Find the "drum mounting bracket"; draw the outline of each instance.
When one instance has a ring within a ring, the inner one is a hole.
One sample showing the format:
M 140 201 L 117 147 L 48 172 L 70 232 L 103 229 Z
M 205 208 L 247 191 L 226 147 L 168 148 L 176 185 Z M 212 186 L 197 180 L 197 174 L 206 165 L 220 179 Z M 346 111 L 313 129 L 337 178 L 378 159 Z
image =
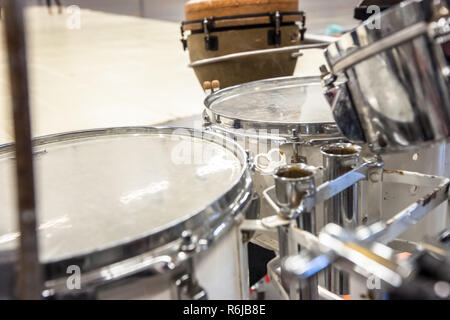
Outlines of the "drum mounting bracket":
M 193 258 L 189 257 L 186 261 L 183 271 L 179 277 L 175 281 L 175 295 L 178 300 L 207 300 L 208 298 L 207 292 L 199 284 L 195 276 L 194 269 L 194 265 Z M 188 252 L 193 249 L 189 248 Z
M 183 48 L 183 50 L 184 52 L 187 48 L 187 40 L 184 35 L 184 27 L 185 26 L 181 25 L 180 30 L 181 34 L 181 38 L 180 40 L 182 44 Z
M 213 28 L 214 24 L 214 20 L 212 17 L 211 19 L 205 18 L 202 23 L 203 27 L 205 46 L 206 51 L 217 51 L 218 49 L 218 38 L 219 37 L 210 35 L 210 30 Z
M 272 23 L 274 27 L 274 29 L 268 31 L 268 44 L 271 45 L 280 46 L 281 44 L 281 32 L 280 28 L 282 21 L 282 16 L 279 11 L 276 11 L 275 14 L 270 17 Z

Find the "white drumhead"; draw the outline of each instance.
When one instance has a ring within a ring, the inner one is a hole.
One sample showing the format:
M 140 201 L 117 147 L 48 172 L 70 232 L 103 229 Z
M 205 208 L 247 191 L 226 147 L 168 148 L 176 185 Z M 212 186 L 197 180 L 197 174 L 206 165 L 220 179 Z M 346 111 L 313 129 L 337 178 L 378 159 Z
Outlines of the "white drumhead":
M 232 151 L 210 141 L 174 134 L 144 133 L 93 137 L 45 144 L 36 148 L 35 165 L 39 221 L 40 256 L 43 261 L 52 261 L 109 247 L 119 242 L 134 239 L 149 232 L 162 229 L 176 221 L 199 212 L 226 192 L 241 175 L 242 164 Z M 18 239 L 15 188 L 15 161 L 11 153 L 0 155 L 0 220 L 0 250 L 15 248 Z
M 205 102 L 208 109 L 215 114 L 223 116 L 227 118 L 252 122 L 259 122 L 287 124 L 301 124 L 334 123 L 334 119 L 330 107 L 323 94 L 323 90 L 319 77 L 286 77 L 252 82 L 236 86 L 222 90 L 208 97 Z

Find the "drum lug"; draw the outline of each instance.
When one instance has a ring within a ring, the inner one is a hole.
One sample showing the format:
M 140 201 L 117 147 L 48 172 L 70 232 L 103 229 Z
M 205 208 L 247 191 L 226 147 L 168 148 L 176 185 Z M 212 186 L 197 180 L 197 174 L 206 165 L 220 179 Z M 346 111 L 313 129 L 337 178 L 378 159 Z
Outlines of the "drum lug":
M 184 52 L 187 48 L 187 41 L 185 37 L 184 36 L 184 27 L 182 24 L 180 28 L 181 34 L 181 40 L 180 38 L 183 48 Z
M 206 130 L 211 129 L 209 128 L 212 124 L 211 120 L 210 118 L 205 109 L 203 112 L 203 129 Z
M 205 47 L 206 51 L 217 51 L 218 49 L 218 37 L 216 36 L 211 36 L 210 33 L 210 29 L 212 28 L 214 21 L 213 19 L 209 19 L 205 18 L 203 21 L 203 30 L 205 35 L 204 40 L 205 38 Z
M 301 24 L 299 28 L 300 37 L 300 41 L 304 41 L 305 37 L 305 32 L 307 31 L 306 24 L 306 16 L 304 15 L 303 14 Z
M 247 159 L 248 167 L 251 173 L 255 173 L 256 171 L 256 165 L 255 160 L 252 155 L 250 151 L 251 150 L 245 150 L 246 156 L 247 154 Z
M 190 230 L 186 230 L 181 233 L 182 242 L 180 246 L 180 251 L 187 253 L 195 251 L 196 247 L 197 247 L 197 243 L 196 239 Z
M 208 298 L 206 291 L 201 287 L 193 276 L 189 273 L 185 273 L 175 281 L 176 291 L 176 295 L 177 299 L 182 300 L 207 300 Z
M 206 291 L 199 285 L 197 280 L 194 274 L 194 262 L 192 256 L 188 256 L 184 263 L 184 269 L 179 277 L 174 281 L 175 285 L 175 295 L 178 300 L 206 300 L 208 299 Z M 180 254 L 185 254 L 189 255 L 197 250 L 197 238 L 193 234 L 191 230 L 184 230 L 181 235 L 182 241 L 180 247 Z
M 261 201 L 259 196 L 256 192 L 252 195 L 252 199 L 249 208 L 246 212 L 245 217 L 245 219 L 251 220 L 255 220 L 259 218 L 260 212 L 260 205 L 261 207 L 260 201 Z M 243 243 L 246 243 L 250 241 L 253 236 L 255 232 L 253 231 L 246 231 L 242 230 L 242 239 Z
M 334 84 L 337 79 L 337 76 L 331 73 L 325 65 L 321 65 L 323 66 L 320 66 L 321 77 L 323 84 L 323 86 L 327 89 L 332 89 L 334 88 Z
M 274 15 L 270 17 L 274 26 L 274 30 L 269 30 L 268 33 L 268 45 L 272 45 L 279 46 L 281 45 L 281 32 L 280 27 L 282 20 L 282 16 L 279 11 L 276 11 Z

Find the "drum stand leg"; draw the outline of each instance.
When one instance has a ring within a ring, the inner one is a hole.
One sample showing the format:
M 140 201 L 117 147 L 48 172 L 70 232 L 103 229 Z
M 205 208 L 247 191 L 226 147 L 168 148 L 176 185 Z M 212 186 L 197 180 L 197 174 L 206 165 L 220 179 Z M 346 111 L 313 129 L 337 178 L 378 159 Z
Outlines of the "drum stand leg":
M 293 255 L 298 255 L 298 248 L 297 244 L 293 241 L 290 235 L 290 230 L 289 226 L 278 226 L 279 250 L 279 254 L 281 262 L 283 259 Z M 292 281 L 281 271 L 281 283 L 283 287 L 286 291 L 288 295 L 290 300 L 300 300 L 300 283 L 296 281 Z
M 334 223 L 346 228 L 353 229 L 357 227 L 359 223 L 358 200 L 358 183 L 348 188 L 324 203 L 324 224 Z M 324 174 L 324 181 L 334 180 L 343 174 L 353 169 L 358 163 L 359 159 L 360 147 L 350 144 L 338 143 L 322 147 Z M 335 294 L 345 296 L 350 294 L 349 285 L 349 277 L 348 273 L 338 270 L 335 267 L 331 266 L 325 270 L 325 288 Z
M 279 167 L 274 175 L 275 181 L 275 191 L 278 204 L 282 207 L 278 213 L 280 218 L 286 221 L 290 221 L 290 225 L 278 226 L 279 244 L 279 253 L 281 262 L 285 258 L 294 255 L 298 255 L 301 249 L 292 235 L 292 226 L 297 226 L 304 230 L 316 235 L 316 224 L 315 209 L 305 210 L 301 213 L 297 215 L 296 211 L 306 196 L 312 196 L 315 191 L 315 184 L 314 175 L 316 168 L 303 164 L 296 164 Z M 312 277 L 306 281 L 291 281 L 281 269 L 281 283 L 287 292 L 289 298 L 293 300 L 302 299 L 308 300 L 318 298 L 318 283 L 317 276 Z
M 305 280 L 300 283 L 300 300 L 319 300 L 318 285 L 318 275 L 314 275 Z M 298 219 L 297 217 L 297 222 L 300 228 L 301 229 L 309 232 L 313 234 L 317 234 L 316 225 L 316 220 L 315 209 L 312 209 L 310 213 L 302 214 Z
M 248 251 L 248 247 L 247 234 L 242 232 L 238 230 L 238 248 L 239 260 L 240 272 L 241 280 L 240 278 L 241 298 L 243 300 L 248 300 L 250 292 L 249 277 L 249 272 Z
M 318 287 L 318 276 L 314 275 L 303 281 L 294 281 L 281 271 L 281 282 L 288 294 L 290 300 L 316 300 L 319 298 Z M 290 233 L 292 231 L 291 226 L 278 226 L 279 246 L 280 261 L 292 255 L 298 255 L 302 250 Z M 307 213 L 306 212 L 292 222 L 292 223 L 300 227 L 300 229 L 307 231 L 313 234 L 316 234 L 315 213 L 314 208 L 311 212 Z

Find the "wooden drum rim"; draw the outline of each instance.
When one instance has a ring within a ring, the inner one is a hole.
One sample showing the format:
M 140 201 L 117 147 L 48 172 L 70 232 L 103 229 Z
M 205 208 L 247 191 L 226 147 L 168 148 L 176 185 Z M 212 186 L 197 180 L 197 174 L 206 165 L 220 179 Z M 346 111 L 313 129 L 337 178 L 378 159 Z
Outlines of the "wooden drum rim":
M 270 12 L 270 13 L 229 16 L 203 18 L 198 20 L 188 20 L 182 21 L 181 25 L 182 31 L 203 31 L 203 23 L 204 19 L 208 19 L 210 31 L 214 31 L 214 29 L 248 26 L 266 25 L 273 24 L 275 13 Z M 303 21 L 305 15 L 303 11 L 292 11 L 290 12 L 279 12 L 282 24 L 290 23 L 294 23 L 298 21 Z
M 224 28 L 257 25 L 261 25 L 273 23 L 273 17 L 277 11 L 282 17 L 282 22 L 289 23 L 300 21 L 304 18 L 304 13 L 299 10 L 298 0 L 191 0 L 185 4 L 185 21 L 181 22 L 183 31 L 192 30 L 203 30 L 202 22 L 205 18 L 213 22 L 212 28 Z

